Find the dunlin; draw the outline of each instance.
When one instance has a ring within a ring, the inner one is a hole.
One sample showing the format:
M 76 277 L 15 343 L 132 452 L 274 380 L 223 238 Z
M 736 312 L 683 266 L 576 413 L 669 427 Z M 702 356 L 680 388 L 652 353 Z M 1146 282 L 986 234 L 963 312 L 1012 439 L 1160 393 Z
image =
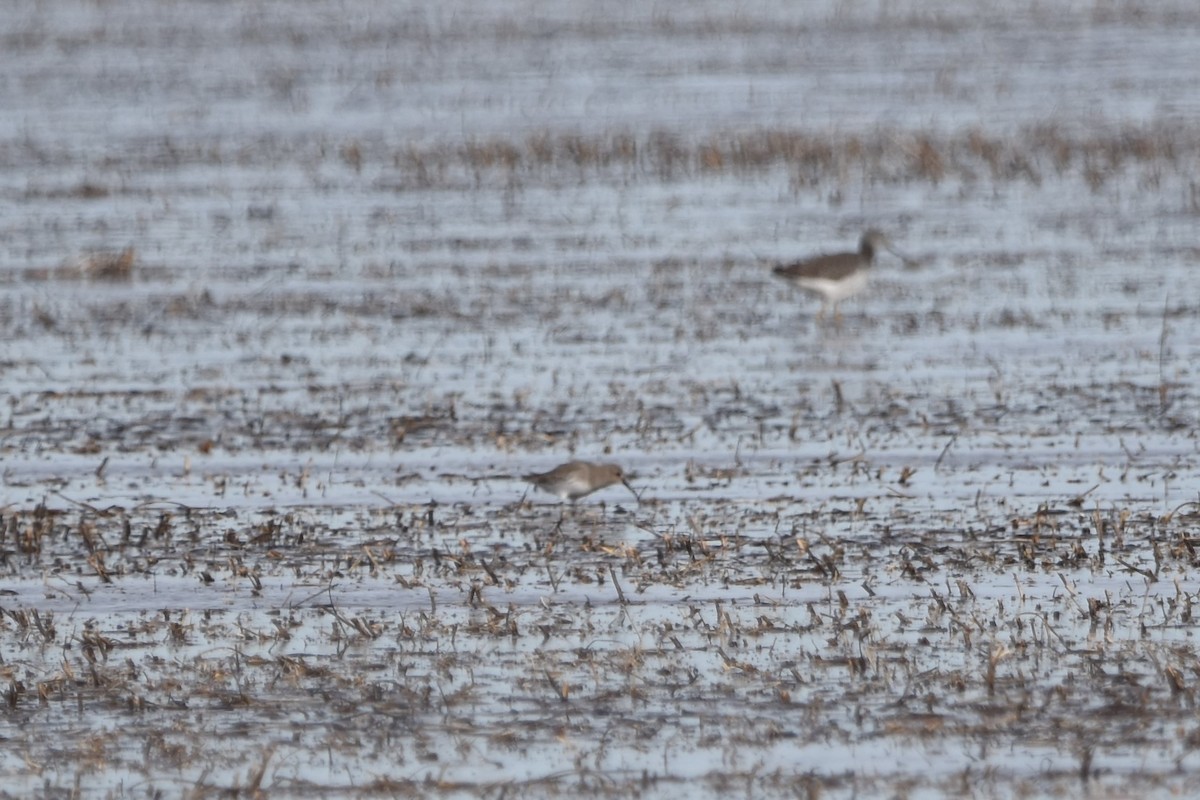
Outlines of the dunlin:
M 616 464 L 595 464 L 583 461 L 572 461 L 561 465 L 547 472 L 525 475 L 524 478 L 540 489 L 558 495 L 560 499 L 574 501 L 593 492 L 617 483 L 623 484 L 637 498 L 638 494 L 628 482 L 622 469 Z
M 863 233 L 858 251 L 823 255 L 790 264 L 776 266 L 772 272 L 804 290 L 822 297 L 823 303 L 817 318 L 823 317 L 828 307 L 832 306 L 836 317 L 838 303 L 865 288 L 868 282 L 869 272 L 877 250 L 884 249 L 902 259 L 906 265 L 913 265 L 912 260 L 898 253 L 884 234 L 877 230 L 871 229 Z

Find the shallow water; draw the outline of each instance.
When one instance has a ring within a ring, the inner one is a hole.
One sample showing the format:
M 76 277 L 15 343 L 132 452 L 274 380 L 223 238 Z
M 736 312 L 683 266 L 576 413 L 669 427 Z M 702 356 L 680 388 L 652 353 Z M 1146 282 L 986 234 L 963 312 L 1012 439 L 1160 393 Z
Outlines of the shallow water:
M 1006 4 L 984 14 L 920 3 L 690 4 L 686 10 L 508 4 L 475 6 L 113 4 L 22 4 L 4 38 L 3 213 L 0 217 L 0 361 L 9 400 L 0 438 L 0 685 L 5 685 L 0 793 L 127 797 L 197 788 L 297 795 L 638 793 L 644 796 L 1121 796 L 1195 792 L 1194 532 L 1197 518 L 1197 103 L 1189 75 L 1197 12 L 1190 5 Z M 919 269 L 883 255 L 867 292 L 844 303 L 841 324 L 815 318 L 820 304 L 770 276 L 771 261 L 852 247 L 865 226 L 883 227 Z M 518 478 L 574 457 L 617 461 L 633 473 L 641 502 L 616 486 L 565 509 Z M 136 248 L 128 279 L 100 279 L 89 257 Z

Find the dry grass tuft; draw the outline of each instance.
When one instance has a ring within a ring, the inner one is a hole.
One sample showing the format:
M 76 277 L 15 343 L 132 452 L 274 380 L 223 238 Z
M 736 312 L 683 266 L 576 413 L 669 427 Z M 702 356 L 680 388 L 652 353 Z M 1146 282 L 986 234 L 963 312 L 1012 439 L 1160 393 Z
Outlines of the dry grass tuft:
M 136 259 L 136 251 L 131 245 L 118 253 L 97 253 L 91 254 L 84 258 L 81 264 L 81 269 L 85 277 L 95 280 L 116 281 L 125 281 L 131 279 Z

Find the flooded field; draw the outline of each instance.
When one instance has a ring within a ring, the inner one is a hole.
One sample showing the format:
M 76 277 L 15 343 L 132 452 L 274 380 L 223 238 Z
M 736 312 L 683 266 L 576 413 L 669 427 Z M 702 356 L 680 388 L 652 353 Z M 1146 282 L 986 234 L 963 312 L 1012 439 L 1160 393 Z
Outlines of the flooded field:
M 1200 792 L 1196 570 L 1200 540 L 1200 103 L 1193 60 L 1200 12 L 1192 3 L 1003 3 L 988 11 L 921 2 L 625 4 L 125 3 L 17 3 L 0 34 L 0 369 L 7 399 L 0 436 L 0 797 L 210 796 L 1069 797 L 1186 796 Z M 868 288 L 822 320 L 819 302 L 771 275 L 774 262 L 853 248 L 867 227 L 881 228 L 916 265 L 882 253 Z M 639 498 L 617 485 L 565 506 L 520 478 L 575 458 L 622 464 Z

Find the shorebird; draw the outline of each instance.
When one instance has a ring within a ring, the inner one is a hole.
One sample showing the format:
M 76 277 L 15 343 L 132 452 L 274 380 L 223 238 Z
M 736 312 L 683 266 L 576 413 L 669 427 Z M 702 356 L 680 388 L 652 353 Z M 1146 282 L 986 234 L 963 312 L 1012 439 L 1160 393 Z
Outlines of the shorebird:
M 777 266 L 773 270 L 774 274 L 813 294 L 818 295 L 824 300 L 817 319 L 823 318 L 828 307 L 832 306 L 836 318 L 840 317 L 837 308 L 838 302 L 863 290 L 867 285 L 870 271 L 876 252 L 882 248 L 904 261 L 906 265 L 912 266 L 916 263 L 897 252 L 884 234 L 874 229 L 869 229 L 862 235 L 858 251 L 821 255 L 805 260 Z
M 598 464 L 582 461 L 571 461 L 544 473 L 534 473 L 523 476 L 525 480 L 542 490 L 558 495 L 560 499 L 572 502 L 595 491 L 620 482 L 640 500 L 638 494 L 628 482 L 622 469 L 616 464 Z

